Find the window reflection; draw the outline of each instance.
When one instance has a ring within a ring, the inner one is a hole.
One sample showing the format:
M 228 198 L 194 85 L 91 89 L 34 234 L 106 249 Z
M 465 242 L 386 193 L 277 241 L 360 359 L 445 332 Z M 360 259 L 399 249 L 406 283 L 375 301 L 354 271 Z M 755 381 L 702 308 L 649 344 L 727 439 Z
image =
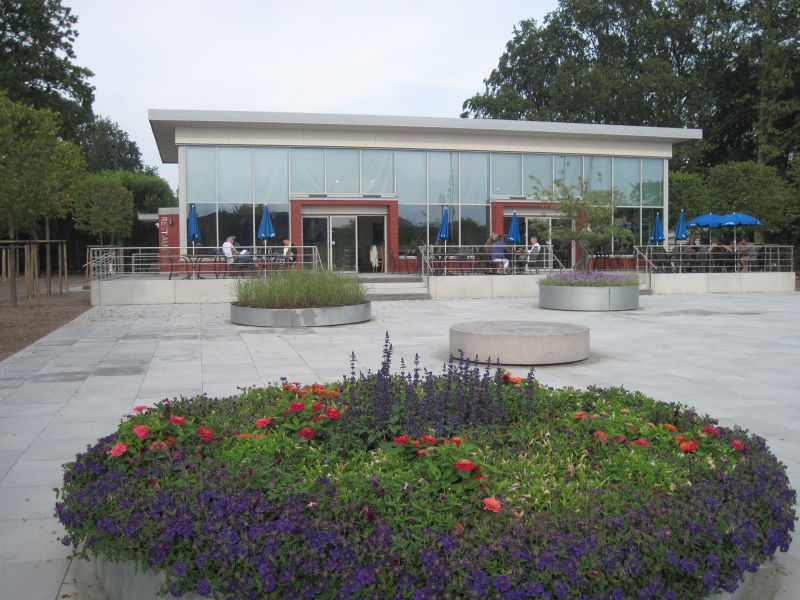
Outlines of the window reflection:
M 427 205 L 407 205 L 399 204 L 398 227 L 399 253 L 414 255 L 418 247 L 422 245 L 427 245 Z

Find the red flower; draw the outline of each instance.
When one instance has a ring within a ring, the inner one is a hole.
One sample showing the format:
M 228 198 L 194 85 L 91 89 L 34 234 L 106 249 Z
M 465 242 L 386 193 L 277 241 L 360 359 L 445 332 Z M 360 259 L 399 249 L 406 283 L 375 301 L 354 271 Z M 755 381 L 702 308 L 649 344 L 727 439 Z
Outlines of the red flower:
M 499 512 L 502 508 L 502 503 L 498 500 L 492 497 L 488 497 L 483 499 L 482 504 L 483 502 L 483 509 L 494 512 Z
M 677 431 L 677 428 L 674 426 L 670 424 L 665 423 L 664 425 L 662 426 L 670 431 Z
M 292 392 L 297 392 L 298 390 L 298 388 L 294 386 L 290 385 L 283 385 L 283 389 Z
M 330 419 L 339 419 L 341 415 L 340 410 L 336 408 L 330 407 L 325 412 L 325 416 L 329 418 Z
M 396 444 L 402 444 L 406 443 L 410 441 L 409 437 L 405 435 L 400 435 L 402 436 L 397 436 L 394 440 L 395 445 Z
M 185 418 L 182 416 L 172 416 L 170 419 L 170 423 L 181 426 L 185 424 Z
M 437 440 L 436 436 L 424 435 L 421 438 L 423 442 L 430 444 L 435 444 Z
M 310 427 L 302 427 L 299 432 L 299 437 L 304 440 L 310 441 L 314 439 L 315 435 L 315 431 Z
M 161 441 L 156 441 L 151 444 L 150 449 L 151 450 L 167 450 L 168 448 L 167 444 L 165 442 Z
M 311 422 L 315 423 L 324 418 L 324 415 L 322 414 L 316 414 L 311 418 Z
M 299 401 L 295 401 L 290 404 L 289 411 L 294 411 L 299 412 L 304 410 L 305 409 L 305 405 L 304 403 Z
M 456 444 L 454 445 L 459 446 L 461 445 L 461 441 L 459 438 L 455 437 L 451 437 L 448 441 L 447 439 L 447 443 Z
M 204 427 L 200 427 L 197 431 L 196 436 L 200 438 L 202 442 L 209 442 L 213 440 L 213 431 L 209 429 Z
M 626 441 L 626 437 L 622 435 L 619 435 L 614 437 L 614 440 L 618 442 L 624 442 Z
M 698 449 L 698 444 L 693 440 L 687 440 L 679 442 L 679 448 L 681 451 L 689 453 L 694 452 Z
M 635 440 L 627 442 L 630 445 L 638 445 L 643 447 L 647 447 L 650 445 L 647 441 L 639 439 L 640 440 Z
M 466 471 L 470 471 L 474 469 L 475 465 L 470 461 L 466 459 L 459 459 L 455 464 L 455 468 L 459 470 Z
M 608 435 L 604 432 L 600 430 L 595 430 L 597 431 L 593 432 L 592 436 L 594 440 L 595 441 L 599 443 L 606 443 L 608 440 Z
M 148 410 L 148 407 L 146 406 L 137 406 L 132 409 L 137 413 L 137 414 Z
M 412 443 L 415 448 L 419 448 L 421 444 L 420 440 L 416 439 L 412 441 Z
M 678 435 L 673 438 L 675 442 L 682 442 L 686 440 L 685 436 Z
M 147 425 L 137 425 L 132 428 L 133 433 L 141 440 L 145 440 L 149 437 L 150 433 L 149 429 Z
M 339 392 L 335 391 L 330 391 L 329 390 L 328 395 L 335 398 L 339 396 Z
M 580 411 L 574 415 L 574 418 L 577 419 L 582 419 L 586 417 L 586 412 L 584 411 Z
M 271 418 L 260 418 L 255 421 L 255 426 L 261 428 L 269 426 L 273 421 L 273 419 Z
M 174 448 L 176 445 L 174 438 L 171 436 L 166 436 L 165 439 L 166 443 L 167 442 Z
M 703 428 L 702 432 L 708 434 L 712 435 L 717 438 L 719 437 L 719 430 L 716 428 L 709 426 L 707 426 Z
M 743 451 L 745 447 L 744 443 L 737 439 L 731 442 L 731 446 L 736 450 L 741 451 Z
M 428 450 L 423 449 L 422 450 L 418 450 L 417 453 L 418 456 L 423 457 L 426 455 L 427 451 Z
M 312 411 L 314 412 L 318 412 L 322 410 L 323 409 L 323 405 L 320 403 L 314 403 L 312 406 Z
M 116 443 L 107 453 L 113 457 L 119 457 L 127 451 L 127 446 L 122 443 Z

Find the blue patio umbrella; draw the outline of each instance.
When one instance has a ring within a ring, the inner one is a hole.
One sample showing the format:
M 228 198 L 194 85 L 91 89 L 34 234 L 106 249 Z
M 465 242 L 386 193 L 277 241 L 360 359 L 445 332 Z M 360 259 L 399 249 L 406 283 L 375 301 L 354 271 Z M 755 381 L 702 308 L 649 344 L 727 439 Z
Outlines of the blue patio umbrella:
M 442 221 L 438 233 L 437 238 L 444 241 L 445 254 L 444 267 L 444 271 L 447 275 L 447 242 L 449 239 L 449 212 L 447 207 L 445 207 L 442 216 Z
M 713 213 L 707 213 L 709 214 L 698 216 L 687 223 L 688 228 L 700 227 L 713 228 L 717 228 L 721 226 L 723 216 Z
M 684 240 L 688 238 L 688 230 L 686 224 L 685 213 L 683 209 L 682 209 L 679 216 L 678 222 L 675 228 L 674 232 L 674 236 L 675 240 Z
M 516 209 L 513 214 L 508 233 L 507 237 L 507 241 L 513 244 L 518 244 L 522 242 L 521 238 L 519 224 Z
M 257 233 L 257 239 L 264 240 L 265 252 L 266 250 L 267 238 L 275 238 L 276 234 L 272 223 L 267 203 L 264 207 L 259 227 Z
M 742 213 L 733 212 L 722 216 L 721 218 L 720 227 L 734 227 L 734 245 L 736 242 L 736 226 L 760 226 L 764 223 L 755 217 Z
M 656 244 L 663 242 L 665 238 L 659 212 L 656 216 L 651 233 L 650 241 Z
M 189 204 L 189 210 L 187 232 L 187 240 L 192 243 L 192 253 L 194 253 L 194 245 L 201 241 L 201 235 L 199 229 L 198 217 L 195 204 Z

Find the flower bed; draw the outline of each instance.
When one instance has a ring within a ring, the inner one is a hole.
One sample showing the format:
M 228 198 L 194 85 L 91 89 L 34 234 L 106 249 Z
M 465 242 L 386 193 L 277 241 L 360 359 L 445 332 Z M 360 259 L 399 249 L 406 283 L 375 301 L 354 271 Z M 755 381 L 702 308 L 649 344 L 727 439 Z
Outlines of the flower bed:
M 415 370 L 390 373 L 391 347 L 387 345 L 379 373 L 345 377 L 340 384 L 303 386 L 295 382 L 246 390 L 241 396 L 220 401 L 202 397 L 159 402 L 155 407 L 139 407 L 119 428 L 67 466 L 56 511 L 79 555 L 98 554 L 113 560 L 130 560 L 166 574 L 165 594 L 193 593 L 221 598 L 678 598 L 706 596 L 719 589 L 733 591 L 742 575 L 791 542 L 795 496 L 783 469 L 762 439 L 743 430 L 723 428 L 681 405 L 661 403 L 621 389 L 555 390 L 497 371 L 480 371 L 465 363 L 448 366 L 441 376 Z

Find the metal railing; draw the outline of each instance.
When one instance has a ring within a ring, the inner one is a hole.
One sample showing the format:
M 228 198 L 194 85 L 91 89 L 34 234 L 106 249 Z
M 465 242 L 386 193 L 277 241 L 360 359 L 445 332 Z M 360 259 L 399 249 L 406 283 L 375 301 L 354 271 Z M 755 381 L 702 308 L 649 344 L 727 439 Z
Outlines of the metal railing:
M 509 246 L 509 252 L 504 255 L 505 261 L 501 258 L 496 259 L 491 246 L 475 245 L 460 246 L 454 245 L 437 245 L 433 246 L 420 246 L 421 275 L 465 275 L 488 274 L 532 274 L 565 268 L 554 254 L 552 245 L 541 245 L 538 252 L 529 252 L 526 246 Z
M 634 259 L 636 271 L 644 273 L 709 273 L 742 272 L 783 272 L 794 271 L 793 246 L 761 244 L 749 244 L 745 246 L 730 246 L 678 245 L 668 249 L 661 245 L 635 246 Z
M 85 266 L 89 280 L 105 280 L 126 277 L 157 277 L 195 279 L 220 278 L 253 275 L 267 275 L 276 270 L 295 269 L 323 269 L 317 246 L 295 246 L 296 256 L 288 257 L 283 254 L 283 247 L 269 247 L 257 246 L 236 248 L 238 252 L 247 251 L 233 257 L 232 261 L 224 256 L 217 247 L 190 247 L 92 247 L 89 251 L 89 259 Z

